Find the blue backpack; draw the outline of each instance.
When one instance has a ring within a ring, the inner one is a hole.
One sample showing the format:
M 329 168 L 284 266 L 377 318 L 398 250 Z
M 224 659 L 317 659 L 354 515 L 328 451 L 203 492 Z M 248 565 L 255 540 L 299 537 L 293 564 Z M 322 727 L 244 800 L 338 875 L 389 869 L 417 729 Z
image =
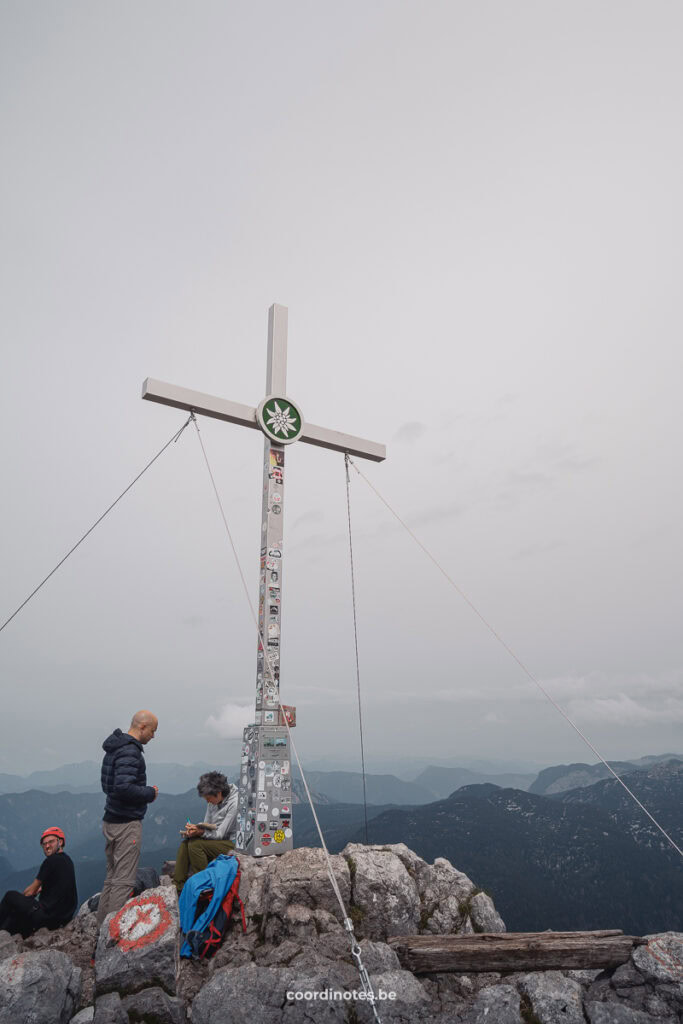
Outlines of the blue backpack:
M 238 894 L 241 871 L 239 862 L 233 854 L 221 854 L 211 861 L 206 869 L 193 875 L 186 881 L 179 898 L 180 925 L 187 938 L 180 950 L 180 955 L 187 958 L 192 957 L 201 959 L 212 956 L 219 947 L 233 914 L 234 902 L 238 903 L 241 912 L 243 931 L 247 931 L 243 904 Z

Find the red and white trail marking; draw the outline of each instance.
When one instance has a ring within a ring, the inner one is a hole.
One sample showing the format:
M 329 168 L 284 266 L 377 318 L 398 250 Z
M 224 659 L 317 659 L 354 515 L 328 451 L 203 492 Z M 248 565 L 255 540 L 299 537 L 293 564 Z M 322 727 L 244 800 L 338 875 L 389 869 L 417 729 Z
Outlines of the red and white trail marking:
M 123 952 L 141 948 L 156 941 L 167 931 L 171 924 L 171 918 L 163 898 L 158 895 L 143 895 L 124 905 L 111 920 L 109 927 L 110 936 Z

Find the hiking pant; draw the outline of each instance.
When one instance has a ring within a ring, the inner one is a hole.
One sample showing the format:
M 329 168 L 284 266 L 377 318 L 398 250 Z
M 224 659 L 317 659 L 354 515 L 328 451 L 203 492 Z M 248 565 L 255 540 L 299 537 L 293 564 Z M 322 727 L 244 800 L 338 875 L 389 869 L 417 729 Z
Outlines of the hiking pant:
M 97 911 L 97 922 L 99 928 L 107 915 L 119 910 L 131 896 L 135 882 L 140 853 L 142 830 L 142 822 L 137 820 L 123 823 L 115 823 L 103 822 L 102 830 L 106 840 L 105 851 L 107 871 Z
M 232 841 L 200 838 L 189 838 L 182 841 L 177 851 L 174 875 L 174 883 L 179 894 L 188 875 L 205 869 L 210 861 L 220 854 L 233 852 L 234 846 Z
M 0 902 L 0 929 L 13 934 L 21 934 L 23 938 L 27 938 L 41 927 L 56 927 L 54 920 L 47 915 L 36 898 L 27 896 L 18 891 L 8 891 Z

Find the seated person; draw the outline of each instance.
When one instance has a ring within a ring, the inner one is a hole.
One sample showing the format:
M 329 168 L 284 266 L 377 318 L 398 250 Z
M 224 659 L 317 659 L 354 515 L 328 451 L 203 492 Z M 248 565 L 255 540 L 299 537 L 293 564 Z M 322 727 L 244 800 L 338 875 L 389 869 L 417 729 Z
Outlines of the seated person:
M 200 777 L 197 787 L 198 794 L 206 800 L 208 807 L 202 824 L 186 824 L 184 832 L 186 837 L 181 843 L 177 851 L 174 881 L 178 894 L 182 891 L 183 886 L 189 874 L 205 869 L 210 861 L 222 853 L 230 853 L 234 848 L 238 801 L 238 791 L 236 786 L 231 786 L 225 775 L 217 771 L 210 771 Z M 203 824 L 214 825 L 214 829 L 202 829 Z
M 77 894 L 73 861 L 64 851 L 65 834 L 59 827 L 50 827 L 43 832 L 40 841 L 45 857 L 35 880 L 21 893 L 17 891 L 8 891 L 0 902 L 0 929 L 13 934 L 19 933 L 25 939 L 43 926 L 53 930 L 63 926 L 70 921 L 77 907 Z

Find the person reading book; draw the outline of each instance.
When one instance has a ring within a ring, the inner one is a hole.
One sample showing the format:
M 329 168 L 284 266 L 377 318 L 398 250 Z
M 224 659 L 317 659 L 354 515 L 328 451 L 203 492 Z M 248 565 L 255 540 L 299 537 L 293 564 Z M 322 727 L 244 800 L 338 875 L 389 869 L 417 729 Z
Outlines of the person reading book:
M 173 881 L 179 895 L 183 886 L 189 875 L 205 869 L 210 861 L 222 853 L 230 853 L 234 848 L 238 801 L 238 791 L 236 786 L 231 786 L 224 774 L 216 770 L 202 774 L 198 782 L 197 792 L 208 804 L 204 822 L 195 824 L 188 821 L 181 833 L 184 837 L 178 849 Z

